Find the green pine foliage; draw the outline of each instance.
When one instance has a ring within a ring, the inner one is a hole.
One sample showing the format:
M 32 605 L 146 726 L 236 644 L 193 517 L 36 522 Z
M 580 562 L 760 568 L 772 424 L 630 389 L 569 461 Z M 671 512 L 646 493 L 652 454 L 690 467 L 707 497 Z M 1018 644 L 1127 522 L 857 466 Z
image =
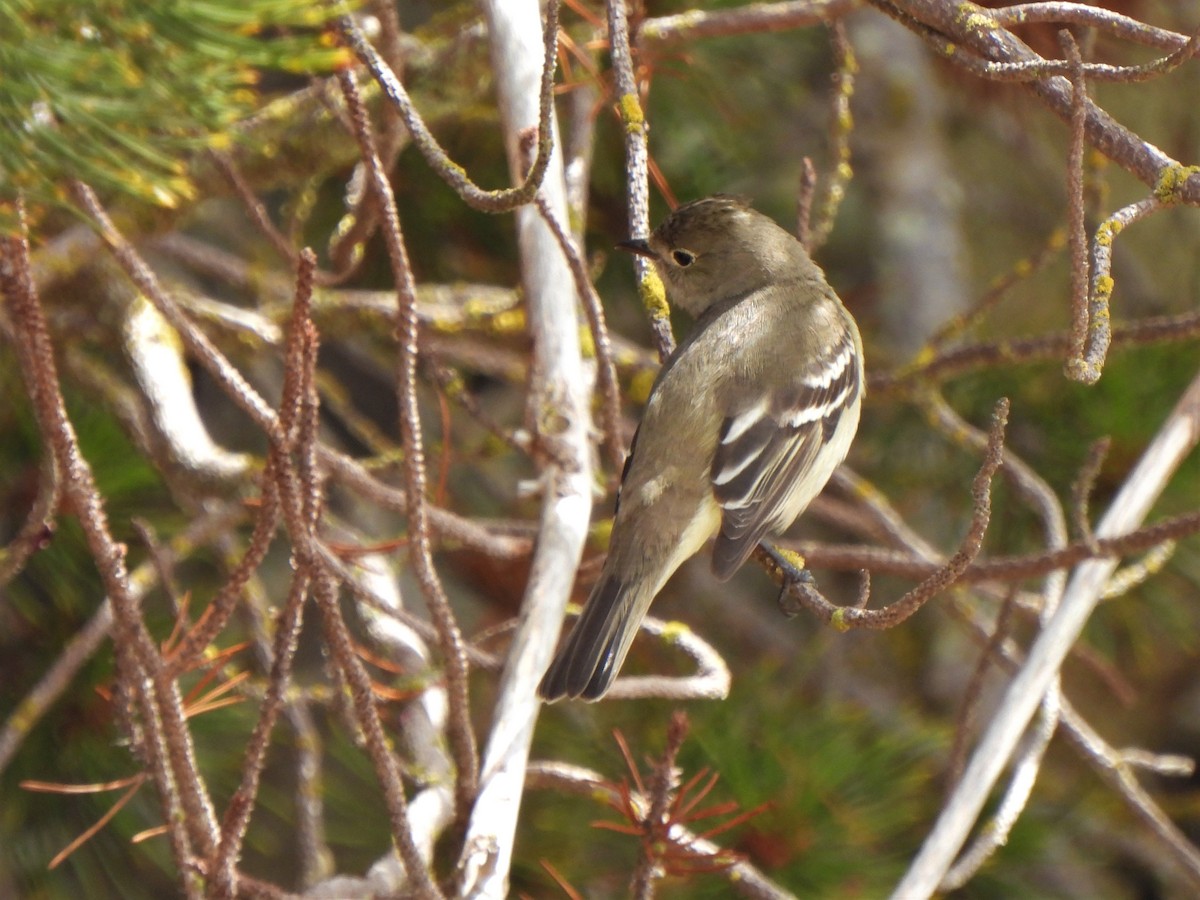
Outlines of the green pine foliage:
M 16 0 L 0 5 L 0 223 L 0 228 L 11 229 L 12 203 L 19 191 L 33 211 L 62 197 L 66 180 L 80 179 L 104 191 L 171 208 L 195 196 L 187 161 L 197 151 L 229 145 L 231 126 L 254 107 L 263 71 L 298 73 L 325 72 L 347 60 L 347 52 L 318 31 L 338 9 L 301 0 L 188 0 L 164 4 L 129 2 L 125 0 Z

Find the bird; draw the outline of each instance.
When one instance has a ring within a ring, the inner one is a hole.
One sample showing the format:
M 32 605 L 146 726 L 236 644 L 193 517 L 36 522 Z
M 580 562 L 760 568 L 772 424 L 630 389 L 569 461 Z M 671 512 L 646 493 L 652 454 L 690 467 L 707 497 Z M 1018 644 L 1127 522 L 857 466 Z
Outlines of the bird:
M 855 322 L 800 241 L 741 197 L 720 194 L 679 206 L 646 238 L 634 238 L 617 246 L 650 260 L 664 284 L 668 300 L 695 317 L 694 325 L 657 373 L 626 461 L 617 496 L 607 559 L 577 621 L 538 685 L 538 693 L 547 703 L 563 698 L 599 699 L 606 693 L 620 669 L 651 602 L 680 565 L 714 538 L 710 567 L 717 580 L 729 580 L 765 536 L 785 530 L 821 490 L 847 454 L 858 426 L 865 388 L 862 341 Z

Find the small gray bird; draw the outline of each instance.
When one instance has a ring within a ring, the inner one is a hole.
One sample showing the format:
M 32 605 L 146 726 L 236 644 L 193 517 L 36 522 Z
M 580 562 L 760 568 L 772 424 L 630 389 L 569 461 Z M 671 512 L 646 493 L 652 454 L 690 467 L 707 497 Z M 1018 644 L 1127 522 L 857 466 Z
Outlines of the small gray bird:
M 651 602 L 677 568 L 715 535 L 711 569 L 720 581 L 731 577 L 766 534 L 785 530 L 821 490 L 846 455 L 858 425 L 864 388 L 862 343 L 854 321 L 796 238 L 738 198 L 719 195 L 680 206 L 645 240 L 629 240 L 619 246 L 650 259 L 665 283 L 669 300 L 696 317 L 695 326 L 662 367 L 654 383 L 622 475 L 607 561 L 577 623 L 540 683 L 539 694 L 548 702 L 564 697 L 601 698 L 617 674 Z

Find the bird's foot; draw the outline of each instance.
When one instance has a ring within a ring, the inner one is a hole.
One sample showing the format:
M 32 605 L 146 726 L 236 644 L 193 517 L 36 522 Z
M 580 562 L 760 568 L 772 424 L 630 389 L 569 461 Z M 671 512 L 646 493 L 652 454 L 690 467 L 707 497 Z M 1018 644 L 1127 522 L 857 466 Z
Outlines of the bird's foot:
M 815 580 L 812 574 L 805 566 L 804 557 L 794 551 L 779 547 L 764 541 L 759 546 L 760 550 L 775 568 L 781 581 L 781 586 L 778 601 L 781 612 L 788 618 L 794 617 L 802 610 L 802 605 L 792 588 L 802 592 L 811 587 L 815 587 Z

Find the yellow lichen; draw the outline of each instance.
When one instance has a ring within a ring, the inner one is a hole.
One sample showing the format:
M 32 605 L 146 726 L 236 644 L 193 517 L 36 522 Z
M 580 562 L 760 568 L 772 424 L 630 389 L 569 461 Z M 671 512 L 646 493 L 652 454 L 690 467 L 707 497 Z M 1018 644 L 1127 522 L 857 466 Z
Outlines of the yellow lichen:
M 677 641 L 680 636 L 690 634 L 691 630 L 685 623 L 676 621 L 666 623 L 662 633 L 662 637 L 669 642 Z
M 625 94 L 620 97 L 617 105 L 626 129 L 630 134 L 638 134 L 643 132 L 645 127 L 645 117 L 638 98 L 632 94 Z
M 1154 196 L 1161 203 L 1170 205 L 1178 202 L 1180 198 L 1180 192 L 1183 186 L 1193 174 L 1200 173 L 1200 166 L 1184 166 L 1173 164 L 1164 167 L 1159 176 L 1154 189 Z
M 665 287 L 659 275 L 652 269 L 648 268 L 641 280 L 639 293 L 643 304 L 649 315 L 655 319 L 664 319 L 669 316 L 670 310 L 666 297 Z
M 968 11 L 962 21 L 965 28 L 977 33 L 983 33 L 995 30 L 997 26 L 995 20 L 975 7 Z
M 775 546 L 774 551 L 790 565 L 797 570 L 804 570 L 806 563 L 805 556 L 795 551 L 779 546 Z

